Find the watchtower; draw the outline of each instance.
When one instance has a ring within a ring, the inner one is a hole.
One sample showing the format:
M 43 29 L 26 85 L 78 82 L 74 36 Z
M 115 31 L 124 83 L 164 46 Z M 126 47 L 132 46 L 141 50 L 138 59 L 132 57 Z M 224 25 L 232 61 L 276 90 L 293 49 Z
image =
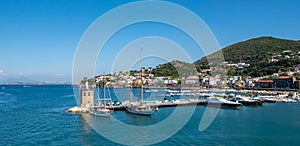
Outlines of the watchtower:
M 94 105 L 94 90 L 92 89 L 86 89 L 82 88 L 81 91 L 81 99 L 80 106 L 83 108 L 88 107 L 92 105 Z

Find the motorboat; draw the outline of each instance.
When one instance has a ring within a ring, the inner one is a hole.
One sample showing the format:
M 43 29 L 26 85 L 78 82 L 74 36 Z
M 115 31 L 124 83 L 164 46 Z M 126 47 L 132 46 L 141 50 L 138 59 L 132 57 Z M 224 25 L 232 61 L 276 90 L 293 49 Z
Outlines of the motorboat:
M 260 98 L 261 98 L 263 102 L 268 103 L 275 103 L 276 102 L 276 98 L 273 96 L 260 96 Z
M 212 97 L 207 97 L 207 100 L 206 105 L 209 106 L 215 107 L 213 106 L 228 107 L 235 108 L 243 104 L 241 104 L 241 103 L 229 101 L 223 98 L 219 97 L 211 96 Z
M 94 107 L 90 112 L 91 115 L 103 117 L 110 117 L 112 113 L 112 111 L 104 107 Z
M 283 100 L 282 101 L 286 103 L 296 103 L 298 101 L 290 98 L 283 98 Z
M 262 102 L 258 100 L 249 99 L 249 98 L 241 96 L 242 95 L 237 95 L 231 99 L 231 101 L 240 103 L 244 105 L 262 105 Z

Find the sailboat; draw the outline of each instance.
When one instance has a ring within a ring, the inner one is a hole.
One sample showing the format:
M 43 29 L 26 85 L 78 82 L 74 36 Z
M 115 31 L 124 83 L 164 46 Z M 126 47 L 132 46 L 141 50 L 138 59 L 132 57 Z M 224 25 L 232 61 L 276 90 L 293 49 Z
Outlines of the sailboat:
M 105 85 L 104 87 L 104 98 L 102 99 L 99 98 L 99 87 L 98 90 L 98 96 L 97 101 L 98 99 L 98 104 L 97 106 L 93 106 L 91 110 L 90 109 L 90 114 L 93 115 L 103 117 L 110 117 L 112 113 L 112 111 L 107 108 L 106 105 L 106 101 L 111 101 L 111 98 L 106 98 L 105 94 L 106 90 L 105 92 Z M 102 100 L 103 102 L 103 103 L 101 102 Z
M 135 115 L 151 116 L 156 110 L 157 112 L 157 108 L 155 109 L 149 106 L 144 104 L 144 98 L 143 83 L 143 79 L 142 81 L 143 75 L 143 53 L 143 46 L 141 49 L 141 99 L 139 103 L 137 102 L 132 102 L 132 83 L 130 83 L 130 97 L 129 106 L 128 104 L 125 108 L 128 113 L 137 114 Z

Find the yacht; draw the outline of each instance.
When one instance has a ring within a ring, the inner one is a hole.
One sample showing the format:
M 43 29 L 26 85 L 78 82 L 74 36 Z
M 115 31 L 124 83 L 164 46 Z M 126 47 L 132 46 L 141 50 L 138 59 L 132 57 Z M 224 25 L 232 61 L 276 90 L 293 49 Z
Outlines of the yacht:
M 282 101 L 286 103 L 296 103 L 298 101 L 290 98 L 283 98 L 283 100 Z
M 98 105 L 96 106 L 92 106 L 90 110 L 90 114 L 95 116 L 106 117 L 110 117 L 113 111 L 107 108 L 108 103 L 112 102 L 111 101 L 111 98 L 106 98 L 106 96 L 105 91 L 106 93 L 105 87 L 108 85 L 105 85 L 104 88 L 104 97 L 102 98 L 99 97 L 99 87 L 98 90 Z M 109 90 L 108 93 L 109 95 Z
M 211 97 L 207 97 L 207 100 L 206 105 L 209 106 L 216 106 L 220 105 L 222 107 L 227 107 L 236 108 L 241 105 L 242 105 L 241 103 L 229 101 L 223 98 L 212 96 Z
M 144 100 L 143 80 L 141 83 L 141 98 L 140 102 L 132 102 L 132 84 L 131 82 L 130 89 L 130 99 L 129 103 L 125 108 L 127 112 L 133 114 L 146 116 L 150 116 L 156 111 L 158 111 L 157 107 L 155 108 L 148 106 L 150 105 L 145 105 L 143 98 Z M 141 51 L 141 81 L 143 77 L 143 66 L 142 61 L 143 63 L 143 58 L 142 51 L 143 53 L 143 48 L 142 46 Z
M 260 96 L 260 98 L 261 98 L 263 102 L 270 103 L 275 103 L 276 102 L 276 98 L 273 96 Z
M 237 95 L 230 100 L 236 102 L 243 104 L 244 105 L 262 105 L 262 102 L 258 100 L 249 99 L 249 98 L 241 96 L 242 95 Z
M 112 111 L 104 107 L 99 107 L 97 106 L 93 108 L 92 109 L 90 112 L 91 115 L 103 117 L 110 117 L 112 113 Z

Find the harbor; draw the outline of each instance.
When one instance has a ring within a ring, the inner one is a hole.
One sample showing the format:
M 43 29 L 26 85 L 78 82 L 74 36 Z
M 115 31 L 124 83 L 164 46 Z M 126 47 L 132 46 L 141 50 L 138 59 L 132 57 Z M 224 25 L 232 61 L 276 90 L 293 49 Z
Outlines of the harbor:
M 217 102 L 222 105 L 221 108 L 238 108 L 238 106 L 262 106 L 265 104 L 278 102 L 287 103 L 296 103 L 300 102 L 299 94 L 296 92 L 291 93 L 287 92 L 277 91 L 278 92 L 259 91 L 249 97 L 249 93 L 254 93 L 253 91 L 242 91 L 244 92 L 236 91 L 229 91 L 225 92 L 221 90 L 215 90 L 211 91 L 207 90 L 174 90 L 162 88 L 156 88 L 154 89 L 148 89 L 144 90 L 144 94 L 154 94 L 156 100 L 147 100 L 143 101 L 144 105 L 148 106 L 152 108 L 167 108 L 181 106 L 203 106 L 212 105 Z M 130 104 L 130 100 L 118 101 L 119 100 L 107 102 L 105 104 L 97 103 L 97 101 L 94 93 L 99 94 L 96 89 L 85 89 L 81 89 L 80 104 L 72 108 L 66 110 L 66 112 L 79 113 L 86 113 L 90 112 L 91 107 L 102 108 L 104 107 L 112 111 L 126 111 L 126 106 Z M 108 88 L 109 92 L 114 92 L 119 89 L 131 90 L 127 88 L 120 88 L 116 89 L 112 88 Z M 224 106 L 224 102 L 230 102 L 233 106 Z M 136 101 L 131 103 L 137 105 L 141 102 L 140 101 Z M 91 96 L 82 96 L 85 94 L 83 92 L 87 92 L 86 94 Z M 239 105 L 235 105 L 236 102 Z M 140 90 L 139 88 L 135 90 Z M 112 97 L 109 98 L 112 99 Z
M 110 122 L 113 118 L 104 118 L 91 115 L 88 113 L 67 113 L 64 111 L 77 105 L 75 99 L 79 101 L 74 95 L 72 86 L 56 85 L 38 85 L 29 87 L 4 85 L 0 87 L 1 104 L 0 108 L 2 117 L 1 124 L 6 125 L 0 127 L 3 135 L 0 137 L 8 140 L 8 145 L 29 145 L 33 143 L 40 145 L 50 144 L 51 145 L 63 145 L 67 143 L 72 143 L 75 145 L 118 145 L 102 137 L 88 125 L 84 117 L 88 117 L 101 122 Z M 195 113 L 191 119 L 179 134 L 157 145 L 170 145 L 187 144 L 192 143 L 196 145 L 209 145 L 207 144 L 217 145 L 221 143 L 225 144 L 248 145 L 274 145 L 281 143 L 292 145 L 298 145 L 298 140 L 291 140 L 291 136 L 295 139 L 299 139 L 299 128 L 298 124 L 300 111 L 300 103 L 295 103 L 276 102 L 274 103 L 265 103 L 261 106 L 240 106 L 236 109 L 232 108 L 227 108 L 221 109 L 212 126 L 200 133 L 197 129 L 199 122 L 206 108 L 204 105 L 199 106 L 195 106 Z M 113 117 L 123 122 L 131 125 L 140 126 L 150 125 L 159 121 L 163 121 L 166 118 L 173 112 L 175 108 L 185 109 L 193 106 L 181 106 L 179 107 L 173 107 L 161 108 L 150 117 L 133 115 L 123 111 L 113 111 Z M 116 93 L 111 95 L 113 101 L 116 101 L 116 95 L 128 98 L 128 88 L 119 88 L 115 89 L 110 89 L 111 93 Z M 165 89 L 157 89 L 159 92 L 152 92 L 157 99 L 163 99 L 163 96 L 157 96 Z M 139 89 L 133 89 L 133 92 L 139 93 Z M 24 101 L 31 101 L 30 104 L 24 103 Z M 218 141 L 211 140 L 215 138 L 220 138 Z M 179 138 L 183 139 L 178 143 Z M 147 97 L 149 92 L 145 92 Z M 226 138 L 221 138 L 224 134 Z M 80 91 L 76 89 L 76 93 Z M 4 140 L 2 144 L 5 145 Z

